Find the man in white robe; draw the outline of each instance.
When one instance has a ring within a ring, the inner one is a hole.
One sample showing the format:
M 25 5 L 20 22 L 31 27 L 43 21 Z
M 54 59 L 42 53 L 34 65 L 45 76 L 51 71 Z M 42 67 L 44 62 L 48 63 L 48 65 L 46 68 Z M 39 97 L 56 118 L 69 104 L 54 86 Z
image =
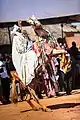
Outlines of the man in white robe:
M 15 67 L 16 71 L 17 72 L 20 79 L 20 81 L 21 79 L 23 83 L 27 85 L 30 83 L 31 83 L 32 80 L 35 76 L 34 70 L 37 66 L 38 65 L 38 61 L 36 53 L 33 51 L 32 47 L 33 46 L 29 44 L 30 42 L 29 43 L 30 39 L 29 41 L 28 39 L 28 45 L 26 44 L 27 42 L 27 38 L 26 41 L 22 34 L 19 30 L 20 28 L 18 26 L 14 25 L 14 28 L 11 34 L 13 34 L 13 38 L 12 51 L 12 60 Z

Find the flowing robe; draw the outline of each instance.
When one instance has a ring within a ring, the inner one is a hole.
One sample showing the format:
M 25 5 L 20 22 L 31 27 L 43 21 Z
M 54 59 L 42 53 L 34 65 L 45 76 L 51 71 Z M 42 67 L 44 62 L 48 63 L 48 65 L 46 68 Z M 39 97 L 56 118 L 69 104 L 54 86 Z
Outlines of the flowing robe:
M 27 50 L 26 47 L 26 42 L 24 38 L 21 33 L 16 32 L 13 38 L 12 51 L 12 60 L 15 67 L 17 73 L 20 79 L 20 81 L 21 79 L 23 83 L 27 85 L 30 83 L 35 76 L 34 69 L 37 67 L 38 63 L 37 55 L 36 54 L 33 50 L 34 49 Z

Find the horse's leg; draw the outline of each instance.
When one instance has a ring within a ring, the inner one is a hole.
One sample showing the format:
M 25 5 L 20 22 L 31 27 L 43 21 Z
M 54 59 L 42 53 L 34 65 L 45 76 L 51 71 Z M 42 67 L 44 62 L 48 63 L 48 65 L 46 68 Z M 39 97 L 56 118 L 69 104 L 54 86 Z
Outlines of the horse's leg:
M 29 87 L 28 86 L 28 91 L 29 89 L 30 94 L 35 102 L 40 106 L 42 110 L 46 112 L 50 110 L 45 106 L 43 106 L 39 100 L 39 99 L 36 94 L 34 90 Z
M 27 101 L 27 102 L 31 107 L 32 109 L 36 111 L 39 110 L 36 106 L 35 108 L 35 106 L 32 102 L 31 100 Z
M 13 75 L 12 84 L 12 101 L 13 103 L 17 103 L 18 102 L 17 97 L 16 85 L 15 80 L 16 82 L 16 79 Z
M 40 110 L 32 103 L 31 99 L 31 95 L 29 93 L 26 100 L 27 102 L 31 107 L 31 108 L 37 111 L 38 110 Z

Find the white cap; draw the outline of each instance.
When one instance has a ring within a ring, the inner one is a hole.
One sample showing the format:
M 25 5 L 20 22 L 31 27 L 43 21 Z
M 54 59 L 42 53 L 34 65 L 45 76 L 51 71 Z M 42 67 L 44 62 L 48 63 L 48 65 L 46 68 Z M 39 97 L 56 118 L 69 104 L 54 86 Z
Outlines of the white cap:
M 15 33 L 19 28 L 20 27 L 15 24 L 12 31 L 11 30 L 11 34 Z
M 4 62 L 0 61 L 0 67 L 4 64 L 2 63 Z

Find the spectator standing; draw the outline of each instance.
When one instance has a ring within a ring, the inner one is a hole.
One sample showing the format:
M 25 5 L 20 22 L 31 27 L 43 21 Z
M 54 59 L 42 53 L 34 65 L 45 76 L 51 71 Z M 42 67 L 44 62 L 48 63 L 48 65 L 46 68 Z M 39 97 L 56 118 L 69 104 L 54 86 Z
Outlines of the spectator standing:
M 10 80 L 7 72 L 6 65 L 7 64 L 3 64 L 5 63 L 1 60 L 0 61 L 0 77 L 1 81 L 2 93 L 2 97 L 1 102 L 4 104 L 8 104 L 12 102 L 9 100 L 10 90 Z

